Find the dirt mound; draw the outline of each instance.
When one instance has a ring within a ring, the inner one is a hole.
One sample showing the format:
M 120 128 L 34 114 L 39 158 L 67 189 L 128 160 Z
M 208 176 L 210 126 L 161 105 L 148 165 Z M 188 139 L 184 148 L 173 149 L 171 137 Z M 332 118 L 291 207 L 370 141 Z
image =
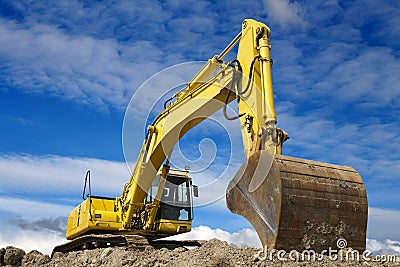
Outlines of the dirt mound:
M 119 247 L 96 249 L 70 252 L 65 254 L 58 252 L 55 253 L 52 258 L 37 251 L 32 251 L 27 254 L 22 250 L 14 247 L 9 247 L 0 250 L 0 266 L 38 266 L 59 267 L 82 266 L 90 266 L 94 267 L 101 266 L 179 266 L 199 266 L 203 267 L 214 266 L 286 266 L 290 267 L 299 266 L 382 266 L 381 262 L 332 261 L 326 256 L 316 259 L 318 261 L 302 260 L 295 262 L 286 257 L 286 261 L 279 260 L 277 254 L 272 260 L 266 259 L 264 254 L 260 253 L 259 249 L 245 247 L 239 248 L 232 246 L 225 242 L 215 239 L 206 242 L 200 247 L 193 249 L 189 249 L 181 247 L 170 250 L 166 248 L 156 249 L 149 246 L 142 250 L 129 250 Z M 400 257 L 396 257 L 397 262 L 390 263 L 386 262 L 384 266 L 398 266 L 400 261 Z

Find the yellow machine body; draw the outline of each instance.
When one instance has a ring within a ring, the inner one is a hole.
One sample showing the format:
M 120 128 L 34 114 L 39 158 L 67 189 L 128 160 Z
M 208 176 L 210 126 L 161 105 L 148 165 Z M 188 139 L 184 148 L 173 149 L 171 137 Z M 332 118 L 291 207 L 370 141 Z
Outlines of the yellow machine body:
M 121 218 L 118 217 L 118 213 L 115 210 L 115 200 L 111 199 L 104 199 L 96 197 L 90 197 L 77 207 L 69 214 L 67 227 L 68 231 L 66 234 L 67 239 L 73 239 L 87 233 L 98 233 L 111 232 L 117 234 L 122 234 L 133 235 L 138 234 L 154 238 L 159 238 L 182 233 L 191 231 L 191 221 L 171 220 L 164 219 L 156 220 L 155 223 L 156 227 L 152 230 L 127 230 L 123 231 Z
M 188 199 L 178 208 L 183 208 L 188 211 L 188 215 L 184 218 L 175 217 L 177 219 L 167 218 L 163 218 L 162 214 L 152 214 L 152 226 L 144 229 L 124 229 L 121 217 L 118 208 L 119 198 L 114 199 L 110 198 L 94 196 L 90 196 L 74 209 L 70 213 L 68 217 L 66 236 L 67 239 L 71 240 L 86 234 L 95 234 L 112 233 L 121 235 L 140 235 L 145 236 L 151 239 L 165 237 L 191 231 L 192 218 L 191 189 L 192 183 L 187 171 L 168 170 L 168 175 L 166 180 L 161 188 L 160 192 L 163 192 L 165 188 L 169 188 L 175 184 L 168 182 L 173 179 L 181 181 L 185 186 L 183 187 L 188 194 Z M 147 197 L 144 205 L 147 210 L 155 210 L 154 206 L 162 207 L 164 203 L 158 203 L 161 201 L 168 202 L 163 195 L 156 196 L 156 192 L 151 200 Z M 163 179 L 161 178 L 164 173 L 160 172 L 157 183 L 154 184 L 154 188 L 159 188 L 159 181 Z
M 232 41 L 222 53 L 211 58 L 186 87 L 175 94 L 169 103 L 149 127 L 130 180 L 124 187 L 121 197 L 110 199 L 98 197 L 90 197 L 70 213 L 67 228 L 67 238 L 72 239 L 86 234 L 95 233 L 139 234 L 150 238 L 156 238 L 191 231 L 191 216 L 185 220 L 174 220 L 173 212 L 163 198 L 170 179 L 176 185 L 181 182 L 173 181 L 179 174 L 171 174 L 168 164 L 174 146 L 185 133 L 205 119 L 222 109 L 226 118 L 240 120 L 244 151 L 247 159 L 227 188 L 227 206 L 232 212 L 240 214 L 250 221 L 256 230 L 262 243 L 270 248 L 289 249 L 311 249 L 321 250 L 330 246 L 335 247 L 336 238 L 346 238 L 350 247 L 364 249 L 367 219 L 367 200 L 363 181 L 357 172 L 352 168 L 282 156 L 282 144 L 288 137 L 287 133 L 275 127 L 277 120 L 274 105 L 274 94 L 272 88 L 270 30 L 265 24 L 247 18 L 242 25 L 240 34 Z M 230 118 L 226 113 L 226 105 L 237 98 L 239 114 Z M 228 52 L 239 43 L 236 59 L 227 63 L 222 60 Z M 147 199 L 151 193 L 155 180 L 156 184 L 153 198 Z M 187 185 L 185 190 L 191 190 L 191 180 L 187 179 Z M 164 211 L 168 219 L 161 216 Z

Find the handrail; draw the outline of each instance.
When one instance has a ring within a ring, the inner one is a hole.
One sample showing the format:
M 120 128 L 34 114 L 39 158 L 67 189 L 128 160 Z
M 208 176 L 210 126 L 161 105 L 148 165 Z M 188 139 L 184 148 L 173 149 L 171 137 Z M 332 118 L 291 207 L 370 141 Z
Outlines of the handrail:
M 90 175 L 90 171 L 89 169 L 86 173 L 84 185 L 83 192 L 82 196 L 83 200 L 86 200 L 86 198 L 90 198 L 91 196 L 91 188 Z M 88 185 L 89 191 L 89 192 L 85 197 L 86 189 L 87 185 Z

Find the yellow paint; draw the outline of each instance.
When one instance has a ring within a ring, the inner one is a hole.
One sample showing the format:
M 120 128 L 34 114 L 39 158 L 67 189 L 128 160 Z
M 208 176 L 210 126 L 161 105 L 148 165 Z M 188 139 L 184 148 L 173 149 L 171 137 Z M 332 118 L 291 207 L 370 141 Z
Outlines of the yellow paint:
M 145 204 L 146 195 L 150 187 L 166 157 L 171 154 L 174 146 L 185 133 L 202 121 L 224 107 L 233 72 L 232 67 L 222 61 L 224 55 L 239 41 L 239 45 L 237 57 L 242 68 L 242 91 L 246 86 L 252 61 L 255 60 L 252 80 L 253 84 L 245 94 L 240 95 L 239 112 L 247 114 L 240 118 L 243 141 L 246 156 L 250 157 L 254 152 L 264 149 L 274 153 L 281 153 L 281 145 L 286 138 L 278 137 L 279 130 L 275 128 L 276 121 L 272 85 L 270 50 L 269 38 L 270 30 L 265 24 L 248 19 L 243 22 L 241 34 L 219 55 L 212 57 L 186 87 L 175 94 L 175 98 L 166 109 L 159 114 L 149 128 L 129 183 L 125 186 L 121 197 L 114 200 L 108 200 L 91 198 L 85 201 L 71 212 L 69 216 L 67 231 L 67 238 L 71 239 L 94 230 L 100 230 L 105 232 L 134 233 L 145 235 L 170 235 L 190 231 L 191 227 L 191 221 L 172 221 L 155 219 L 159 203 Z M 231 92 L 228 103 L 237 97 L 236 92 Z M 163 183 L 160 184 L 159 192 L 162 192 Z

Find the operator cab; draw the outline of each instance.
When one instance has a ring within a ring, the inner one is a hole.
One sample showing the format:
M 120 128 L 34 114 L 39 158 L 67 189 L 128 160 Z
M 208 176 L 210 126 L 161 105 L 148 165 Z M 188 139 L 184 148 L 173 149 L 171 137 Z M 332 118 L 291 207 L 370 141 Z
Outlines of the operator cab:
M 174 225 L 177 227 L 174 231 L 180 233 L 190 231 L 191 222 L 193 219 L 193 197 L 198 197 L 198 187 L 192 184 L 192 180 L 188 175 L 188 170 L 182 170 L 170 169 L 168 173 L 164 186 L 160 182 L 161 174 L 157 175 L 147 195 L 146 202 L 148 204 L 153 203 L 157 197 L 157 193 L 161 196 L 159 206 L 155 220 L 157 227 L 165 230 L 169 231 L 163 226 L 170 225 L 170 226 Z

